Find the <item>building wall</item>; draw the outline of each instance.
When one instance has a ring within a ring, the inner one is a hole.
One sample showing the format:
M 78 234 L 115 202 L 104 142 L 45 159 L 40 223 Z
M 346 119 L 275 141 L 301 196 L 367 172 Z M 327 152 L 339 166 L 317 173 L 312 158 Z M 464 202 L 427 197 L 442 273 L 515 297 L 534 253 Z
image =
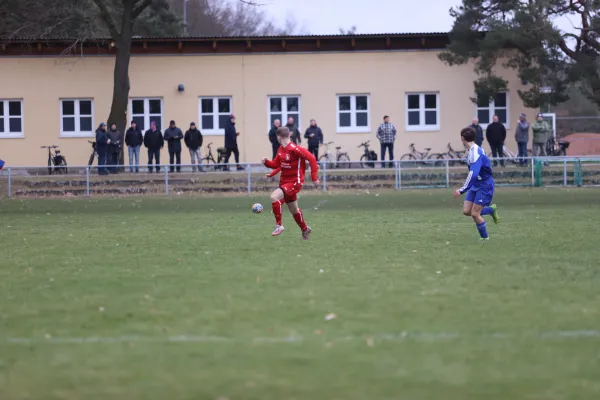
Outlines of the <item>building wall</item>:
M 461 148 L 459 130 L 471 122 L 476 110 L 472 101 L 474 76 L 471 66 L 447 67 L 437 59 L 437 51 L 405 52 L 328 53 L 271 55 L 165 56 L 136 56 L 132 58 L 130 71 L 131 87 L 130 97 L 159 97 L 163 99 L 163 121 L 175 120 L 184 132 L 192 121 L 199 123 L 198 96 L 231 96 L 240 133 L 239 144 L 242 161 L 257 162 L 263 157 L 272 155 L 267 136 L 268 125 L 267 95 L 301 95 L 301 125 L 305 130 L 311 118 L 315 118 L 323 130 L 326 141 L 333 141 L 349 153 L 354 161 L 362 155 L 357 146 L 367 140 L 376 145 L 374 149 L 379 153 L 375 132 L 384 114 L 390 115 L 399 132 L 396 144 L 396 158 L 407 152 L 409 143 L 415 143 L 418 150 L 431 146 L 434 152 L 445 152 L 447 143 L 451 142 L 455 148 Z M 59 144 L 71 165 L 86 165 L 91 149 L 86 138 L 60 138 L 60 98 L 94 98 L 94 128 L 108 116 L 111 101 L 114 59 L 106 57 L 68 58 L 38 58 L 17 57 L 0 59 L 0 99 L 24 99 L 24 139 L 0 139 L 0 156 L 11 165 L 45 165 L 46 155 L 40 145 Z M 440 130 L 428 132 L 405 132 L 405 92 L 439 92 Z M 370 94 L 370 133 L 336 133 L 336 94 Z M 535 111 L 525 110 L 516 93 L 521 84 L 512 71 L 503 71 L 504 76 L 510 81 L 509 92 L 508 146 L 516 150 L 513 134 L 518 114 L 525 111 L 531 119 Z M 214 147 L 223 146 L 223 136 L 205 136 L 205 143 L 214 142 Z M 177 84 L 185 84 L 185 93 L 177 92 Z M 183 162 L 189 163 L 189 155 L 184 151 Z M 163 160 L 167 160 L 166 148 L 163 152 Z M 146 156 L 142 151 L 142 161 L 146 163 Z

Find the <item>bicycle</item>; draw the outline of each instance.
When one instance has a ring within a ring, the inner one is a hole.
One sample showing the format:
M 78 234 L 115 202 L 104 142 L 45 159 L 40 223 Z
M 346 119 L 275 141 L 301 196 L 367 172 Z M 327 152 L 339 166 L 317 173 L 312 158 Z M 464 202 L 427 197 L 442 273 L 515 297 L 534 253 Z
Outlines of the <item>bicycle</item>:
M 566 156 L 566 151 L 570 144 L 570 143 L 561 139 L 557 143 L 555 138 L 552 137 L 546 141 L 546 154 L 549 156 Z
M 47 158 L 49 176 L 54 172 L 67 174 L 68 170 L 67 169 L 67 162 L 65 157 L 61 154 L 60 150 L 56 150 L 59 146 L 54 145 L 50 146 L 41 146 L 41 148 L 48 148 L 48 160 Z M 54 150 L 54 153 L 51 151 Z
M 88 166 L 92 166 L 96 157 L 98 157 L 98 154 L 96 148 L 96 142 L 94 141 L 88 141 L 88 143 L 92 144 L 92 152 L 89 159 L 88 164 Z
M 361 157 L 360 160 L 360 164 L 362 168 L 374 168 L 375 166 L 375 161 L 377 161 L 377 155 L 374 151 L 370 150 L 370 141 L 369 141 L 362 143 L 356 147 L 359 147 L 357 148 L 364 147 L 364 153 Z
M 438 164 L 444 157 L 442 154 L 436 153 L 430 153 L 431 148 L 425 148 L 426 152 L 420 152 L 416 150 L 414 143 L 411 143 L 408 148 L 412 151 L 401 156 L 400 160 L 405 162 L 410 161 L 414 161 L 431 160 L 434 165 Z M 415 166 L 418 163 L 414 163 Z
M 204 170 L 219 170 L 224 169 L 223 165 L 219 165 L 225 163 L 226 157 L 226 149 L 222 148 L 217 148 L 218 157 L 216 161 L 214 157 L 212 151 L 212 142 L 207 145 L 208 150 L 208 154 L 204 157 L 202 159 L 200 164 Z
M 454 150 L 451 145 L 451 143 L 448 143 L 447 147 L 448 149 L 447 153 L 441 155 L 443 159 L 448 159 L 448 165 L 450 166 L 454 166 L 457 162 L 463 165 L 466 164 L 466 150 L 458 151 Z
M 325 147 L 325 154 L 319 158 L 319 162 L 324 162 L 331 165 L 335 168 L 342 168 L 344 163 L 347 168 L 349 166 L 350 160 L 347 152 L 341 152 L 341 147 L 336 147 L 336 151 L 335 158 L 331 152 L 330 153 L 329 147 L 335 143 L 333 142 L 329 142 L 321 145 Z

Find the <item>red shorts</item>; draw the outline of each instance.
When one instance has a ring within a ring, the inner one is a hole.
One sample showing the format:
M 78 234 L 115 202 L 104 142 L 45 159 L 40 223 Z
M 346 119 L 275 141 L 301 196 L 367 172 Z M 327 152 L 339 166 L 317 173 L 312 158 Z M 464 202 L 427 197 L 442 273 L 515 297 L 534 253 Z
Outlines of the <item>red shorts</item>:
M 297 201 L 297 196 L 300 192 L 302 188 L 302 184 L 297 182 L 284 183 L 280 183 L 280 188 L 284 194 L 284 199 L 286 203 L 291 203 Z

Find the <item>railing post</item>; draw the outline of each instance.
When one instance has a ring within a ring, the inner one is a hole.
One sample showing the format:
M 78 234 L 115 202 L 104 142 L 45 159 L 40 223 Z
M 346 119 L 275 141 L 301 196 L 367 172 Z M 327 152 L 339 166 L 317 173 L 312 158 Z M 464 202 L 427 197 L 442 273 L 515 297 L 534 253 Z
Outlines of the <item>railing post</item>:
M 534 187 L 535 187 L 535 172 L 534 159 L 532 158 L 530 158 L 531 166 L 531 186 Z
M 401 161 L 398 161 L 398 190 L 402 190 L 402 185 L 401 187 L 402 179 L 401 174 L 402 172 Z
M 167 167 L 165 167 L 165 193 L 168 197 L 169 193 L 169 168 Z
M 7 170 L 8 190 L 8 197 L 11 197 L 12 195 L 12 186 L 11 173 L 11 169 L 10 166 Z
M 563 186 L 567 187 L 567 161 L 565 158 L 563 161 Z
M 89 165 L 86 169 L 86 197 L 89 197 L 90 195 L 90 169 Z
M 248 195 L 251 195 L 252 192 L 251 187 L 251 164 L 247 164 L 247 183 L 248 189 L 247 187 L 248 193 Z
M 394 161 L 395 177 L 395 190 L 398 191 L 399 189 L 399 161 L 395 160 L 397 161 Z
M 326 192 L 327 190 L 327 161 L 324 161 L 323 164 L 323 192 Z
M 450 187 L 449 172 L 449 163 L 448 159 L 445 159 L 445 163 L 446 179 L 446 188 L 448 188 Z

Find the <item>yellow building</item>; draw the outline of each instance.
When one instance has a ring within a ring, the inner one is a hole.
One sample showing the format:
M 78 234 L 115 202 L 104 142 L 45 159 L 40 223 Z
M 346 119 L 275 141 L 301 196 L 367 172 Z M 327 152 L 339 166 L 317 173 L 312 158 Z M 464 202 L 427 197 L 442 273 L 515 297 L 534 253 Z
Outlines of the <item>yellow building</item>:
M 501 73 L 510 81 L 508 93 L 500 93 L 492 104 L 479 108 L 472 102 L 474 73 L 471 66 L 447 67 L 436 56 L 449 43 L 447 33 L 374 35 L 237 38 L 134 38 L 130 71 L 130 93 L 128 121 L 135 118 L 147 129 L 151 120 L 157 120 L 164 131 L 166 121 L 175 120 L 183 132 L 193 120 L 204 135 L 204 152 L 208 143 L 213 143 L 213 149 L 223 146 L 223 121 L 231 112 L 237 116 L 238 141 L 242 162 L 257 162 L 264 156 L 272 156 L 267 134 L 273 119 L 296 118 L 303 134 L 311 119 L 316 119 L 324 134 L 326 142 L 332 141 L 349 153 L 352 160 L 359 160 L 362 150 L 356 147 L 368 139 L 379 154 L 379 146 L 375 136 L 384 115 L 390 116 L 398 131 L 395 149 L 396 158 L 407 152 L 409 143 L 415 143 L 418 150 L 431 146 L 433 152 L 445 152 L 448 142 L 461 149 L 459 131 L 478 115 L 484 128 L 493 114 L 498 114 L 508 129 L 507 147 L 516 150 L 513 135 L 518 115 L 524 111 L 531 117 L 535 111 L 525 109 L 516 92 L 523 85 L 512 70 Z M 46 40 L 38 42 L 10 41 L 0 46 L 0 157 L 13 166 L 46 165 L 46 154 L 40 145 L 59 145 L 71 165 L 86 165 L 91 149 L 88 140 L 93 140 L 96 126 L 107 119 L 112 98 L 114 51 L 109 40 L 94 40 L 76 46 L 70 56 L 62 55 L 73 42 L 66 40 Z M 189 154 L 184 150 L 182 162 L 189 163 Z M 141 163 L 146 163 L 146 155 L 142 150 Z M 178 91 L 179 84 L 184 85 L 185 91 Z M 165 148 L 162 161 L 168 160 Z

